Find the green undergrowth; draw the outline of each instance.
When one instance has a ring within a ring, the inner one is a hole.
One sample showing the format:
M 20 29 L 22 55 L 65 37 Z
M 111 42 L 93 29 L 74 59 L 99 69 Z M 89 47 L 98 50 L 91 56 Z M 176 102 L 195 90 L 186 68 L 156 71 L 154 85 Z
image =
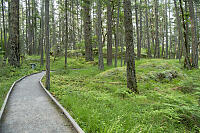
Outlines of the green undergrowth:
M 51 74 L 51 92 L 70 113 L 75 119 L 84 131 L 88 133 L 112 133 L 116 132 L 121 133 L 153 132 L 157 133 L 170 132 L 200 132 L 200 108 L 199 104 L 200 92 L 200 70 L 192 70 L 188 71 L 183 69 L 181 64 L 179 64 L 177 60 L 147 59 L 143 59 L 139 61 L 136 61 L 136 69 L 139 94 L 130 93 L 132 92 L 126 87 L 126 67 L 118 67 L 116 68 L 105 66 L 105 71 L 98 71 L 97 60 L 92 62 L 86 62 L 81 58 L 70 58 L 68 61 L 68 69 L 64 69 L 64 58 L 60 58 L 50 65 L 52 65 L 52 69 L 57 70 Z
M 40 71 L 39 63 L 36 59 L 35 61 L 34 59 L 39 57 L 26 57 L 26 58 L 23 62 L 23 63 L 20 68 L 15 68 L 8 65 L 5 66 L 5 65 L 0 64 L 0 109 L 2 105 L 7 94 L 7 93 L 14 82 L 22 77 L 30 74 L 36 72 Z M 31 63 L 35 63 L 37 66 L 35 70 L 31 69 L 30 64 Z

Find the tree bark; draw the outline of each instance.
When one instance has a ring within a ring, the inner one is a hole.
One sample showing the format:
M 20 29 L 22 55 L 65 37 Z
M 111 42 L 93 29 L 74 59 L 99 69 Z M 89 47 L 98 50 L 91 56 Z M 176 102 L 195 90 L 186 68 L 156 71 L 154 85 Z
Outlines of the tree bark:
M 94 60 L 93 57 L 92 43 L 91 30 L 92 32 L 91 27 L 91 23 L 90 8 L 90 0 L 84 0 L 83 9 L 84 7 L 84 30 L 85 46 L 85 57 L 86 61 L 92 61 Z
M 192 67 L 197 68 L 198 68 L 198 43 L 197 36 L 196 23 L 195 19 L 194 8 L 193 1 L 189 0 L 189 4 L 190 16 L 191 25 L 192 41 Z
M 2 12 L 3 22 L 3 26 L 4 40 L 4 47 L 5 51 L 4 60 L 6 60 L 8 56 L 9 52 L 8 54 L 7 40 L 6 26 L 5 23 L 5 17 L 4 13 L 5 15 L 4 10 L 4 1 L 2 0 Z M 3 47 L 2 46 L 2 48 L 3 48 Z
M 108 0 L 107 3 L 107 65 L 110 66 L 112 65 L 112 17 L 111 4 L 111 0 Z
M 50 87 L 50 52 L 49 37 L 49 0 L 45 0 L 45 28 L 46 26 L 45 31 L 46 32 L 45 35 L 46 51 L 46 87 L 49 91 Z
M 65 39 L 65 67 L 66 69 L 68 65 L 67 62 L 67 57 L 68 43 L 68 0 L 65 0 L 65 14 L 66 26 Z
M 15 67 L 19 67 L 20 65 L 20 47 L 19 42 L 20 44 L 19 39 L 19 1 L 17 0 L 11 0 L 10 3 L 10 19 L 8 20 L 10 20 L 9 24 L 10 22 L 10 26 L 9 29 L 10 27 L 9 39 L 10 49 L 9 64 Z
M 159 33 L 158 20 L 159 22 L 158 17 L 158 10 L 159 0 L 155 0 L 155 16 L 156 20 L 155 24 L 156 30 L 156 40 L 155 38 L 156 42 L 155 50 L 156 52 L 155 57 L 158 58 L 160 58 L 160 51 L 159 38 Z
M 148 17 L 149 13 L 148 15 L 148 10 L 149 6 L 148 5 L 147 0 L 145 0 L 146 6 L 146 26 L 147 32 L 146 30 L 147 34 L 147 57 L 150 58 L 151 58 L 151 48 L 150 45 L 151 47 L 150 42 L 149 27 L 149 22 L 147 21 L 149 21 Z
M 120 0 L 118 0 L 118 5 L 117 18 L 116 31 L 116 37 L 115 50 L 115 67 L 117 67 L 117 61 L 118 57 L 117 59 L 118 53 L 119 39 L 119 21 L 120 7 Z
M 182 0 L 179 0 L 180 7 L 182 15 L 182 20 L 184 31 L 184 38 L 185 50 L 186 52 L 184 64 L 184 68 L 189 69 L 191 69 L 191 63 L 189 57 L 188 50 L 187 52 L 188 47 L 187 36 L 186 30 L 186 26 L 184 17 L 184 13 L 182 5 Z
M 103 55 L 103 50 L 102 35 L 102 17 L 101 19 L 102 11 L 101 9 L 102 5 L 101 0 L 98 0 L 97 3 L 97 14 L 98 18 L 97 25 L 98 27 L 97 28 L 98 46 L 99 46 L 98 51 L 99 57 L 98 62 L 98 66 L 99 70 L 104 70 L 104 66 Z
M 138 93 L 137 86 L 136 78 L 135 67 L 135 56 L 134 52 L 133 35 L 133 27 L 132 18 L 131 1 L 129 0 L 124 0 L 124 19 L 125 33 L 126 51 L 127 55 L 126 59 L 127 63 L 127 87 L 134 92 Z
M 44 26 L 44 0 L 41 0 L 41 5 L 42 3 L 41 10 L 41 40 L 40 41 L 41 45 L 40 52 L 41 50 L 41 55 L 40 60 L 41 66 L 44 66 L 44 52 L 43 54 L 44 50 L 43 47 L 44 49 L 44 29 L 45 31 Z
M 136 25 L 137 39 L 137 59 L 140 59 L 140 52 L 141 54 L 140 47 L 140 36 L 139 32 L 138 19 L 138 9 L 137 0 L 135 0 L 135 9 L 136 21 Z

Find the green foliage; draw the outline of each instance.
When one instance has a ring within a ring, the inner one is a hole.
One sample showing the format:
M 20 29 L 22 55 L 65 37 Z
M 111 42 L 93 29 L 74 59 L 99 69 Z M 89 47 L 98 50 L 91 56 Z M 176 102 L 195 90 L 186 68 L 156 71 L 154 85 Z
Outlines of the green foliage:
M 58 71 L 52 73 L 51 88 L 51 92 L 71 114 L 84 130 L 86 132 L 110 133 L 115 132 L 133 133 L 138 132 L 198 132 L 199 130 L 200 117 L 199 104 L 200 93 L 199 84 L 200 86 L 199 77 L 199 70 L 195 70 L 187 71 L 182 69 L 181 65 L 175 60 L 162 60 L 156 59 L 136 61 L 138 85 L 140 92 L 139 96 L 130 92 L 126 85 L 126 67 L 113 68 L 105 65 L 105 71 L 99 71 L 98 68 L 91 63 L 85 63 L 84 58 L 70 58 L 68 62 L 68 69 L 63 69 L 63 57 L 51 65 Z M 184 92 L 179 88 L 191 86 L 194 90 L 189 93 Z M 164 73 L 165 77 L 161 80 L 156 80 L 150 76 L 157 76 Z

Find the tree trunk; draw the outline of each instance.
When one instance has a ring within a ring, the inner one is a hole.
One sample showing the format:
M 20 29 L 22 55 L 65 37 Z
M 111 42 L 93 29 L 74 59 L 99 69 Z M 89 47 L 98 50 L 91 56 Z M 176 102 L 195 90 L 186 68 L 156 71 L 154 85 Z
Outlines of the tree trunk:
M 135 9 L 136 21 L 136 25 L 137 39 L 137 59 L 140 59 L 140 52 L 141 54 L 140 49 L 140 39 L 139 32 L 138 19 L 138 9 L 137 0 L 135 0 Z
M 117 59 L 118 53 L 119 39 L 119 21 L 120 7 L 120 0 L 118 0 L 118 9 L 117 18 L 116 31 L 116 37 L 115 50 L 115 67 L 117 67 Z
M 9 24 L 10 22 L 10 28 L 9 26 L 10 30 L 9 36 L 10 52 L 9 61 L 10 65 L 17 67 L 21 66 L 20 65 L 20 55 L 19 34 L 19 1 L 17 0 L 11 0 L 10 3 L 10 20 Z
M 111 0 L 108 0 L 107 3 L 107 65 L 110 66 L 112 65 L 112 17 L 111 4 Z
M 92 43 L 91 30 L 92 32 L 91 27 L 91 23 L 90 8 L 90 0 L 84 0 L 84 6 L 83 4 L 84 12 L 84 18 L 83 16 L 84 22 L 84 30 L 85 46 L 85 57 L 86 61 L 92 61 L 94 60 L 93 57 Z
M 186 26 L 184 17 L 184 13 L 182 5 L 182 0 L 179 0 L 180 7 L 182 15 L 182 19 L 184 31 L 184 38 L 185 50 L 186 52 L 184 64 L 184 68 L 191 69 L 191 63 L 189 57 L 188 50 L 187 52 L 188 47 L 187 36 L 186 30 Z
M 46 26 L 45 31 L 46 31 L 45 35 L 46 51 L 46 87 L 49 91 L 50 87 L 50 52 L 49 37 L 49 0 L 45 0 L 45 28 Z
M 67 56 L 68 42 L 68 0 L 65 0 L 65 14 L 66 26 L 65 39 L 65 67 L 66 69 L 68 64 L 67 63 Z
M 44 0 L 41 0 L 41 5 L 42 3 L 41 10 L 41 41 L 40 39 L 41 46 L 41 50 L 40 48 L 41 54 L 41 59 L 40 57 L 41 62 L 41 66 L 45 65 L 44 64 L 44 55 L 43 51 L 44 53 L 43 47 L 44 49 L 44 29 L 45 31 L 44 26 Z
M 141 49 L 143 46 L 142 42 L 143 38 L 143 33 L 142 26 L 143 28 L 142 21 L 142 0 L 140 0 L 140 9 L 139 7 L 140 11 L 139 9 L 140 15 L 140 39 L 139 37 L 140 41 L 140 48 L 139 46 L 140 52 L 140 56 L 139 59 L 141 56 Z
M 98 63 L 98 67 L 100 70 L 104 70 L 104 66 L 103 55 L 103 51 L 102 47 L 103 49 L 102 36 L 102 21 L 101 17 L 102 13 L 101 8 L 102 3 L 101 5 L 101 0 L 98 0 L 97 3 L 97 13 L 98 19 L 97 23 L 98 29 L 97 27 L 98 46 L 99 46 L 98 51 L 99 56 Z
M 158 20 L 159 22 L 158 17 L 158 9 L 159 1 L 157 0 L 155 0 L 155 16 L 156 20 L 155 24 L 156 30 L 156 40 L 155 38 L 156 42 L 156 44 L 155 48 L 156 46 L 155 50 L 156 52 L 155 57 L 160 58 L 160 51 L 159 38 L 159 33 Z
M 127 87 L 133 91 L 134 92 L 138 93 L 137 86 L 136 76 L 135 69 L 135 57 L 134 52 L 133 35 L 133 27 L 132 18 L 131 1 L 129 0 L 124 0 L 124 18 L 125 34 L 126 49 L 127 57 L 126 55 L 127 67 Z
M 3 22 L 3 26 L 4 40 L 4 47 L 5 51 L 4 60 L 6 60 L 8 56 L 9 52 L 8 54 L 7 40 L 6 26 L 5 23 L 5 17 L 4 13 L 5 15 L 4 10 L 4 1 L 2 0 L 2 12 Z M 3 48 L 3 47 L 2 46 L 2 48 Z
M 189 0 L 189 4 L 190 16 L 191 25 L 192 41 L 192 60 L 191 64 L 192 62 L 192 67 L 197 68 L 198 68 L 198 44 L 197 35 L 196 24 L 194 12 L 194 8 L 193 1 Z
M 149 21 L 148 17 L 149 13 L 148 15 L 148 10 L 149 6 L 148 5 L 147 0 L 145 0 L 146 6 L 146 26 L 147 32 L 146 30 L 147 34 L 147 57 L 150 58 L 151 58 L 151 48 L 150 45 L 151 47 L 150 42 L 149 27 L 149 22 L 147 21 Z
M 165 57 L 167 60 L 169 56 L 168 49 L 168 9 L 167 11 L 168 7 L 168 0 L 165 0 L 165 4 L 166 8 L 165 6 L 165 11 L 166 15 L 165 13 L 166 17 L 165 16 L 166 23 L 165 21 L 166 27 L 166 49 L 165 54 L 166 52 Z

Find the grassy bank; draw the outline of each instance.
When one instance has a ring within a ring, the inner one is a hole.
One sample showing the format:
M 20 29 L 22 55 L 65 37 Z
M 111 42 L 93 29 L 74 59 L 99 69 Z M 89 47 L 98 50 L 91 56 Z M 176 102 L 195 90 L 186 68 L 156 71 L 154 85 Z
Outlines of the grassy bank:
M 7 94 L 7 93 L 9 90 L 12 84 L 17 80 L 26 75 L 28 75 L 32 73 L 40 71 L 39 62 L 38 57 L 26 57 L 26 60 L 25 58 L 24 62 L 20 68 L 15 68 L 8 65 L 4 66 L 1 63 L 0 68 L 0 109 L 2 105 Z M 31 69 L 30 63 L 35 63 L 37 66 L 35 70 Z
M 85 132 L 92 133 L 97 132 L 104 133 L 119 132 L 119 133 L 146 132 L 199 132 L 200 122 L 199 97 L 200 88 L 200 70 L 191 70 L 189 71 L 182 69 L 182 65 L 179 64 L 177 60 L 162 60 L 156 59 L 148 60 L 144 59 L 136 62 L 136 66 L 138 83 L 138 89 L 141 94 L 136 95 L 130 92 L 126 87 L 126 68 L 122 67 L 114 68 L 105 66 L 105 71 L 99 71 L 97 68 L 97 61 L 85 63 L 84 59 L 69 59 L 68 61 L 69 65 L 67 70 L 63 68 L 64 58 L 61 58 L 51 64 L 53 69 L 57 71 L 51 74 L 51 92 L 71 114 L 85 131 Z

